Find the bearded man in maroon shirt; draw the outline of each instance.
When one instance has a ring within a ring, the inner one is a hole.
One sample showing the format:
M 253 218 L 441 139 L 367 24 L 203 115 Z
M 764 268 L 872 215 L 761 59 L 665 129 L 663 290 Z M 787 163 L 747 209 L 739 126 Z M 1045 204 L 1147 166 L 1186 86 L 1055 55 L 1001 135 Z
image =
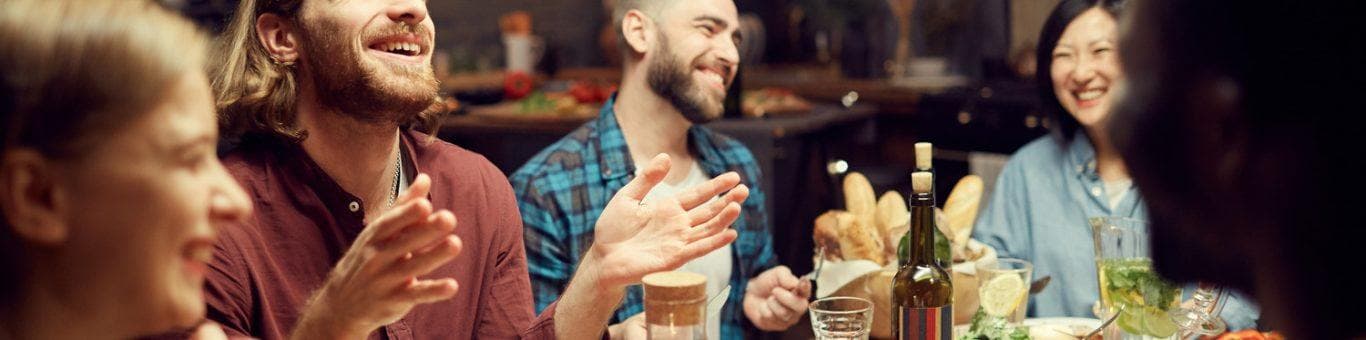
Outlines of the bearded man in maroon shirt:
M 435 30 L 422 0 L 243 0 L 218 46 L 212 79 L 226 134 L 240 136 L 240 143 L 223 161 L 255 201 L 255 215 L 246 223 L 222 231 L 205 288 L 210 317 L 232 335 L 265 338 L 387 339 L 476 338 L 598 338 L 629 285 L 648 273 L 672 269 L 735 240 L 736 232 L 729 229 L 749 191 L 734 173 L 724 174 L 664 201 L 641 204 L 642 197 L 669 172 L 668 156 L 658 156 L 612 199 L 596 225 L 595 240 L 561 299 L 536 317 L 526 267 L 521 220 L 508 180 L 482 156 L 433 138 L 413 127 L 436 128 L 435 102 L 437 87 L 430 64 Z

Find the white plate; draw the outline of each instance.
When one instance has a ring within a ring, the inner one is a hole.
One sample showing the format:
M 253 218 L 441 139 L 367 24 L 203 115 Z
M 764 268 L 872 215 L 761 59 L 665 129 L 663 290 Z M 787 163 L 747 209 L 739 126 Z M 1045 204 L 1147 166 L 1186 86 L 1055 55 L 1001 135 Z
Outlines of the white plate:
M 1058 317 L 1049 317 L 1045 318 L 1028 318 L 1022 321 L 1021 325 L 1030 327 L 1030 335 L 1033 340 L 1068 339 L 1074 339 L 1078 336 L 1082 336 L 1100 326 L 1102 321 L 1098 319 L 1090 318 Z M 954 339 L 966 333 L 971 325 L 965 324 L 954 326 Z M 1065 334 L 1075 334 L 1071 338 Z

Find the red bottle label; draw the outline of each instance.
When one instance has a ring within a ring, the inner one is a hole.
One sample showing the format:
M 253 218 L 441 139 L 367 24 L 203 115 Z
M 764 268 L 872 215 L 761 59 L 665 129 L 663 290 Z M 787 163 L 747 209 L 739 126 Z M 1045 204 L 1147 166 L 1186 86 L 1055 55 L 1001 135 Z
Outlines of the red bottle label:
M 897 339 L 902 340 L 952 340 L 952 320 L 953 314 L 951 304 L 940 307 L 932 308 L 899 308 L 900 321 L 897 327 Z

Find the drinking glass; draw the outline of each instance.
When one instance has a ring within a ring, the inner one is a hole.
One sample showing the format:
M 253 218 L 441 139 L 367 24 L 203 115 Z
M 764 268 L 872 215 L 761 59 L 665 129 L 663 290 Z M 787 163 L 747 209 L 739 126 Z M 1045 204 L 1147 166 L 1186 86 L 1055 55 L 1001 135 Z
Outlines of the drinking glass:
M 1092 228 L 1103 317 L 1107 319 L 1118 312 L 1118 318 L 1105 332 L 1105 339 L 1175 339 L 1180 328 L 1171 317 L 1172 311 L 1180 308 L 1181 288 L 1159 277 L 1153 268 L 1149 252 L 1146 221 L 1122 217 L 1093 217 L 1088 220 Z
M 831 297 L 814 301 L 808 307 L 813 330 L 818 340 L 864 340 L 868 339 L 873 316 L 873 303 L 865 299 L 853 297 Z

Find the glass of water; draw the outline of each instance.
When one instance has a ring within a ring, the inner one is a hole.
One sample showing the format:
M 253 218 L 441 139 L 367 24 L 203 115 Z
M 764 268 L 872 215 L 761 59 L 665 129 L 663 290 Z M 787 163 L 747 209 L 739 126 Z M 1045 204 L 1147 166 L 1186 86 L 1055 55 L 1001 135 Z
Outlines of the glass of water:
M 853 297 L 830 297 L 815 301 L 810 304 L 809 310 L 812 326 L 817 339 L 823 340 L 868 339 L 873 317 L 873 303 L 865 299 Z

